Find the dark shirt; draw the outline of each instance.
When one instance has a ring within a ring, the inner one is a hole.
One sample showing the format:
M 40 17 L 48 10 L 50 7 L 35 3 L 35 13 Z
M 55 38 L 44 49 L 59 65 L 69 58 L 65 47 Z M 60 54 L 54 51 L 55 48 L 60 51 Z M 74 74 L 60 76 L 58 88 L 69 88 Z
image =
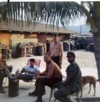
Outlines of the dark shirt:
M 69 84 L 70 84 L 72 92 L 73 91 L 79 91 L 81 88 L 81 84 L 80 86 L 81 82 L 81 74 L 82 76 L 81 71 L 77 63 L 75 61 L 73 62 L 68 66 L 66 70 L 67 76 L 68 77 L 69 77 L 71 73 L 75 73 L 74 77 L 72 79 Z

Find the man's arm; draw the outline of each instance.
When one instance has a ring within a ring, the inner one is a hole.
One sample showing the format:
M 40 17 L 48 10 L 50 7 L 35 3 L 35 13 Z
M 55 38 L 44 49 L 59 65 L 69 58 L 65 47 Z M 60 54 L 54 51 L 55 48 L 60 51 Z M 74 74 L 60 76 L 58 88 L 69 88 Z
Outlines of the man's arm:
M 30 74 L 36 74 L 37 72 L 36 71 L 32 72 L 34 71 L 26 71 L 28 70 L 24 71 Z
M 60 43 L 60 47 L 61 57 L 61 62 L 62 64 L 63 56 L 63 47 L 62 43 Z
M 39 75 L 40 74 L 40 70 L 36 67 L 35 66 L 34 70 L 27 70 L 27 69 L 24 71 L 30 74 L 34 74 Z
M 67 78 L 63 83 L 64 86 L 70 84 L 73 80 L 75 77 L 77 73 L 76 72 L 72 72 L 68 74 L 67 77 Z
M 48 75 L 47 73 L 46 78 L 51 78 L 53 74 L 54 68 L 53 64 L 52 66 L 49 66 L 48 71 Z
M 51 42 L 50 45 L 49 52 L 48 52 L 51 56 Z
M 41 77 L 41 75 L 40 73 L 38 77 L 37 75 L 37 79 L 40 78 L 48 78 L 48 80 L 51 76 L 52 78 L 54 67 L 53 66 L 49 66 L 48 70 L 48 74 L 46 70 L 46 72 L 43 76 L 43 72 Z
M 44 71 L 39 74 L 40 76 L 47 75 L 47 69 L 46 67 L 45 71 Z
M 23 69 L 19 72 L 21 73 L 24 73 L 25 72 L 25 68 L 21 68 Z

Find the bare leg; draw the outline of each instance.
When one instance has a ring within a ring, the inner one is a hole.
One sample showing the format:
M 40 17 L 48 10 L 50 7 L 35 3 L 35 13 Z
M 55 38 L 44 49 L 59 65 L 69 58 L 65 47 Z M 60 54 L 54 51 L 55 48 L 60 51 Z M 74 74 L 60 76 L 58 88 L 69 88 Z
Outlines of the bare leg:
M 96 92 L 96 81 L 93 85 L 94 91 L 94 95 L 92 96 L 95 96 Z

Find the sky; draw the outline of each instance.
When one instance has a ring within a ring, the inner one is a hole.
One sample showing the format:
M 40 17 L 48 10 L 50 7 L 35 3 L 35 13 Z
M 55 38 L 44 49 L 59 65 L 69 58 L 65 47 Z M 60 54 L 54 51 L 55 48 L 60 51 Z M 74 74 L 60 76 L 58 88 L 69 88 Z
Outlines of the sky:
M 69 26 L 74 26 L 72 25 L 76 26 L 86 24 L 86 17 L 82 17 L 79 19 L 75 19 L 74 22 L 70 22 Z

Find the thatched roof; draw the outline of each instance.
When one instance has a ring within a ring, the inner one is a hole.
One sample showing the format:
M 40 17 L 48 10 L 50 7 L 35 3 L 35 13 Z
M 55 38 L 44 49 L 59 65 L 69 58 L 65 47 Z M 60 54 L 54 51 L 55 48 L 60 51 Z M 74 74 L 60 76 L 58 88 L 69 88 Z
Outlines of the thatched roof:
M 29 32 L 33 33 L 31 32 L 45 33 L 51 33 L 66 34 L 78 34 L 78 32 L 70 31 L 72 30 L 64 29 L 63 27 L 59 27 L 59 29 L 55 26 L 47 25 L 42 23 L 38 24 L 34 24 L 32 23 L 29 25 L 25 23 L 27 22 L 23 22 L 23 26 L 22 27 L 22 22 L 20 21 L 17 22 L 17 24 L 12 21 L 8 22 L 10 23 L 5 22 L 1 21 L 3 22 L 0 22 L 0 31 L 14 31 L 25 32 Z

